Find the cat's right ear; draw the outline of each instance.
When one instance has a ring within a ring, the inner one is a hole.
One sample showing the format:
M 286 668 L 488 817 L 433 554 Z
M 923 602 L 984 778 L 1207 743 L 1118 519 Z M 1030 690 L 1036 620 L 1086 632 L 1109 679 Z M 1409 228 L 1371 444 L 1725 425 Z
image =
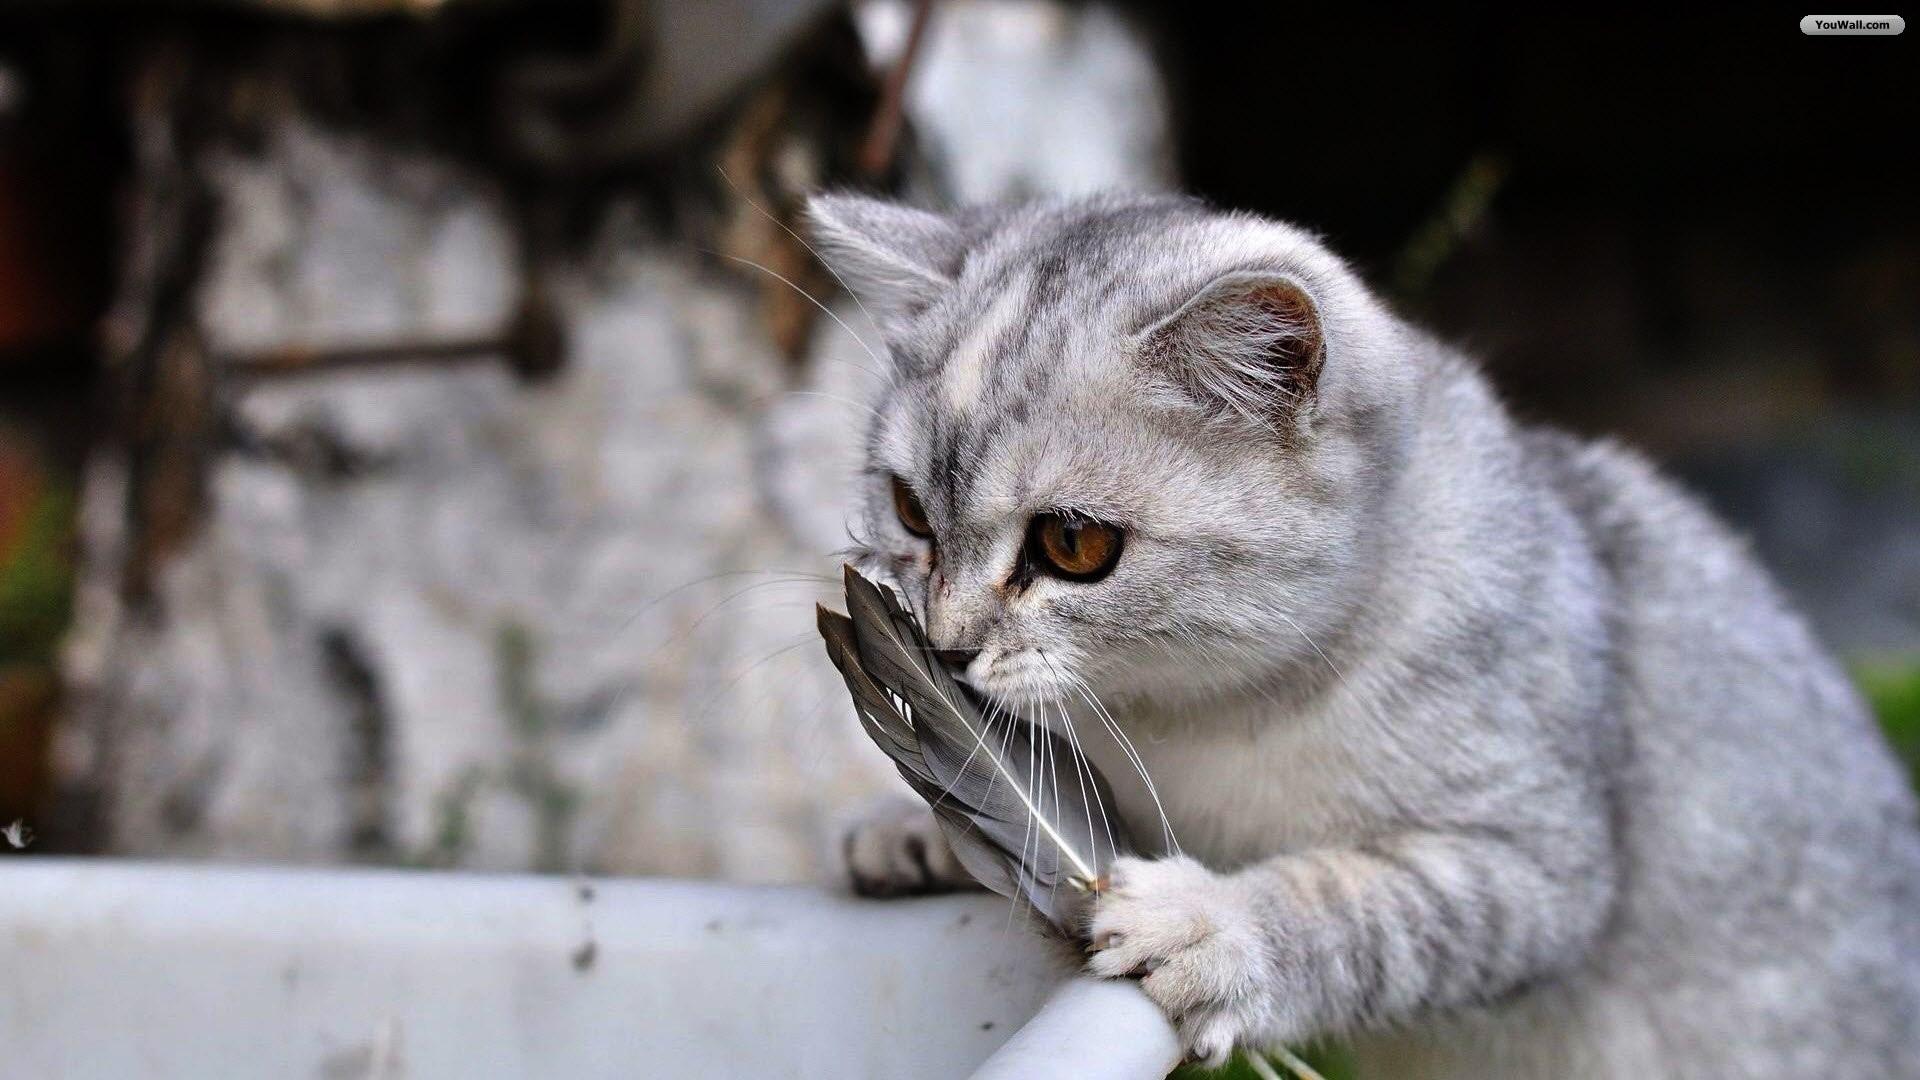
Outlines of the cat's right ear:
M 808 201 L 807 215 L 820 257 L 881 323 L 886 327 L 917 315 L 953 284 L 967 245 L 964 231 L 951 218 L 888 201 L 851 194 L 816 195 Z
M 1270 431 L 1287 431 L 1304 418 L 1313 406 L 1326 349 L 1318 306 L 1302 285 L 1286 275 L 1249 270 L 1228 274 L 1212 281 L 1179 308 L 1142 332 L 1143 354 L 1150 367 L 1185 389 L 1194 399 L 1217 414 L 1234 416 Z

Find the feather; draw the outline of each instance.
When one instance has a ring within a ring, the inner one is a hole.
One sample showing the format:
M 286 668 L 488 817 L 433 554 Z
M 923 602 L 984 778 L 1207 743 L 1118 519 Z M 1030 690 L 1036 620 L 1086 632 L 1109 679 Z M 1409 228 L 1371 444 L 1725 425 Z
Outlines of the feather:
M 1082 900 L 1104 888 L 1107 865 L 1131 848 L 1120 822 L 1111 820 L 1112 790 L 1069 738 L 1018 717 L 988 710 L 940 662 L 911 614 L 889 592 L 847 567 L 845 571 L 847 616 L 820 607 L 817 620 L 829 657 L 845 680 L 865 729 L 932 809 L 957 858 L 981 884 L 1009 898 L 1026 902 L 1064 934 L 1077 935 Z

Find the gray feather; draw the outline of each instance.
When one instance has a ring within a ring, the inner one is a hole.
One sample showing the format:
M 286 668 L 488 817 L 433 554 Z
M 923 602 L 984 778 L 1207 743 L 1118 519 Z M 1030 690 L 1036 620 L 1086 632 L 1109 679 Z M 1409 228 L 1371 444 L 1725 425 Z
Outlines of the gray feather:
M 848 567 L 845 572 L 848 616 L 820 608 L 817 619 L 830 658 L 845 679 L 868 734 L 893 759 L 902 776 L 930 804 L 957 858 L 981 884 L 1009 898 L 1025 901 L 1064 933 L 1077 934 L 1076 917 L 1084 896 L 1103 887 L 1108 863 L 1131 848 L 1122 825 L 1104 809 L 1114 806 L 1110 787 L 1066 737 L 1017 717 L 988 710 L 942 666 L 911 614 L 888 592 Z

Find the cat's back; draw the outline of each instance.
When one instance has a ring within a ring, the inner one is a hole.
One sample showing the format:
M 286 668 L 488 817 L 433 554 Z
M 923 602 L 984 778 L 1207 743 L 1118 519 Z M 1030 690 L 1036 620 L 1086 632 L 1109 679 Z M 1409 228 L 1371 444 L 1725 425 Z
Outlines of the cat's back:
M 1912 837 L 1920 827 L 1920 816 L 1906 776 L 1883 739 L 1857 691 L 1742 540 L 1712 515 L 1700 501 L 1657 471 L 1645 458 L 1608 441 L 1589 441 L 1549 429 L 1529 429 L 1522 434 L 1527 450 L 1580 523 L 1609 580 L 1613 661 L 1625 684 L 1622 705 L 1633 721 L 1634 759 L 1686 749 L 1691 767 L 1746 765 L 1719 778 L 1725 783 L 1767 791 L 1757 802 L 1790 819 L 1815 819 L 1869 806 L 1888 816 L 1888 828 Z M 1695 782 L 1715 779 L 1695 771 Z
M 1644 459 L 1614 445 L 1538 429 L 1521 435 L 1528 457 L 1576 516 L 1609 579 L 1611 660 L 1628 747 L 1614 793 L 1626 883 L 1617 920 L 1599 964 L 1603 973 L 1649 993 L 1718 996 L 1729 1016 L 1769 1014 L 1807 1026 L 1797 1044 L 1831 1054 L 1836 1035 L 1876 1058 L 1864 1067 L 1920 1068 L 1920 828 L 1910 784 L 1854 688 L 1740 539 Z

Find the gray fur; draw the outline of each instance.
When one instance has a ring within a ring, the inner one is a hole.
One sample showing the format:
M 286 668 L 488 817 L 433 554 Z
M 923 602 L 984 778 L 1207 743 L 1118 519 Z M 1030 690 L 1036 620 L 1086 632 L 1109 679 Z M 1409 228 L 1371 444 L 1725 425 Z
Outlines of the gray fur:
M 839 196 L 816 204 L 823 249 L 860 294 L 885 298 L 878 316 L 895 369 L 869 436 L 860 561 L 898 582 L 941 647 L 981 649 L 965 674 L 982 692 L 1077 735 L 1111 778 L 1135 837 L 1173 836 L 1159 858 L 1124 861 L 1090 926 L 1097 974 L 1139 974 L 1198 1056 L 1220 1058 L 1233 1046 L 1352 1035 L 1371 1075 L 1422 1077 L 1920 1077 L 1920 838 L 1913 796 L 1855 692 L 1737 539 L 1631 452 L 1514 424 L 1471 364 L 1390 313 L 1339 260 L 1299 229 L 1170 199 L 1108 197 L 941 218 Z M 1226 280 L 1285 281 L 1310 297 L 1324 364 L 1293 399 L 1260 416 L 1208 392 L 1231 370 L 1169 371 L 1168 363 L 1225 365 L 1247 376 L 1272 349 L 1229 318 L 1165 333 L 1167 319 Z M 1040 510 L 1072 510 L 1127 527 L 1127 548 L 1110 576 L 1090 585 L 1019 572 L 1025 523 Z M 888 476 L 911 482 L 935 528 L 938 551 L 898 525 Z M 1120 784 L 1135 770 L 1092 702 L 1109 709 L 1155 784 Z

